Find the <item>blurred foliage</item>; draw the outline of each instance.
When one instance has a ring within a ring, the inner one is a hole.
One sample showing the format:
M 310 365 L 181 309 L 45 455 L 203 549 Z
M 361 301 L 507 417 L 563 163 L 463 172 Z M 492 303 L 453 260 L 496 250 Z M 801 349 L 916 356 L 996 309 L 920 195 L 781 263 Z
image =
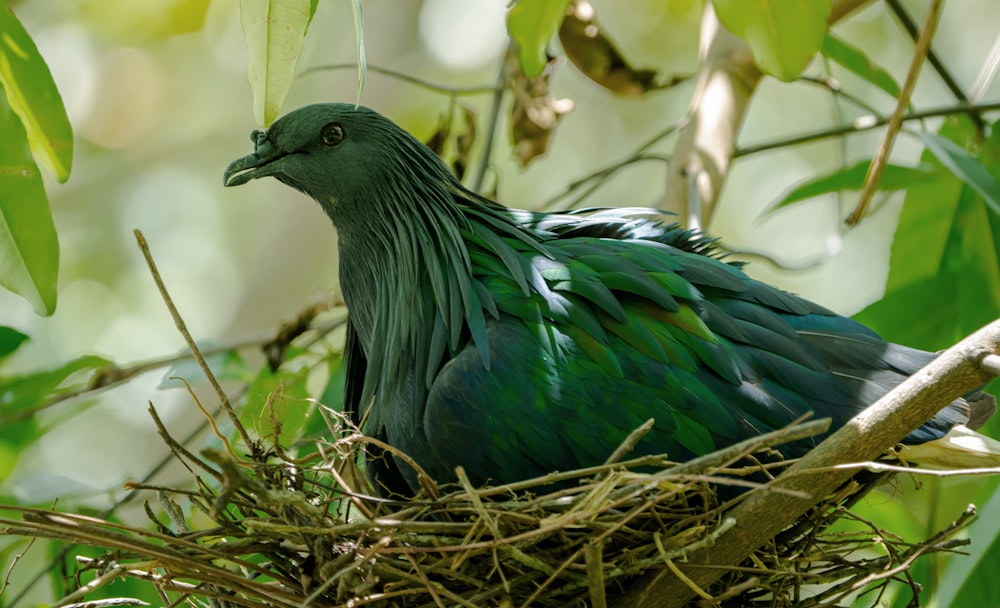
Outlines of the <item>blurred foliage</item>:
M 254 114 L 259 126 L 267 127 L 277 118 L 283 101 L 294 80 L 295 71 L 309 26 L 316 9 L 316 0 L 241 0 L 240 7 L 241 19 L 250 55 L 248 78 L 254 97 Z
M 763 0 L 759 2 L 747 2 L 743 0 L 715 0 L 714 5 L 720 21 L 729 30 L 745 40 L 751 48 L 757 65 L 763 72 L 785 81 L 797 79 L 819 49 L 828 29 L 827 21 L 831 10 L 831 0 L 809 0 L 791 3 L 780 0 Z
M 855 316 L 891 340 L 930 350 L 945 348 L 1000 314 L 1000 127 L 988 121 L 984 131 L 968 115 L 963 101 L 940 127 L 922 121 L 910 133 L 925 149 L 917 162 L 900 159 L 889 165 L 878 188 L 884 196 L 905 189 L 900 219 L 892 240 L 890 270 L 883 298 Z M 38 164 L 46 166 L 59 181 L 67 179 L 72 161 L 73 135 L 52 76 L 30 37 L 7 6 L 0 10 L 0 80 L 8 101 L 0 104 L 0 283 L 28 298 L 39 313 L 51 313 L 55 305 L 59 248 Z M 560 32 L 567 6 L 589 4 L 578 0 L 520 1 L 513 6 L 506 17 L 517 69 L 505 69 L 506 94 L 518 102 L 493 109 L 507 115 L 488 129 L 529 133 L 530 159 L 543 154 L 573 99 L 557 99 L 549 90 L 549 75 L 573 68 L 610 93 L 655 100 L 663 87 L 652 74 L 629 66 L 647 64 L 631 56 L 630 31 L 615 31 L 615 14 L 610 10 L 598 29 L 580 29 L 599 43 L 587 48 L 578 34 L 564 51 L 575 67 L 560 66 L 553 40 Z M 306 440 L 325 428 L 313 399 L 334 407 L 343 401 L 343 370 L 337 342 L 321 322 L 288 346 L 276 371 L 247 354 L 263 342 L 252 340 L 248 349 L 218 347 L 208 359 L 221 380 L 234 387 L 246 425 L 260 436 L 279 435 L 281 444 L 310 449 Z M 204 379 L 200 368 L 184 355 L 131 364 L 93 355 L 84 355 L 28 371 L 0 367 L 0 502 L 21 502 L 3 483 L 26 453 L 60 425 L 72 425 L 102 389 L 129 381 L 152 369 L 183 379 L 198 389 Z M 722 23 L 748 41 L 761 70 L 787 82 L 798 78 L 816 53 L 858 78 L 854 85 L 896 98 L 899 82 L 864 43 L 827 30 L 830 0 L 795 3 L 724 1 L 715 2 Z M 309 42 L 306 35 L 318 5 L 317 0 L 243 0 L 240 4 L 250 57 L 254 115 L 261 126 L 272 122 L 295 81 L 293 68 Z M 221 3 L 195 0 L 90 0 L 80 3 L 78 18 L 95 34 L 122 44 L 147 45 L 207 28 Z M 906 501 L 878 496 L 859 508 L 867 518 L 893 521 L 893 530 L 907 538 L 919 538 L 969 501 L 997 507 L 996 480 L 983 483 L 924 481 L 924 492 L 912 492 L 912 481 L 899 479 L 891 491 L 906 492 Z M 926 585 L 925 600 L 940 605 L 985 605 L 1000 592 L 991 570 L 1000 558 L 1000 525 L 987 521 L 974 531 L 973 558 L 919 562 L 911 574 Z M 797 185 L 771 205 L 771 214 L 795 212 L 807 205 L 837 205 L 859 188 L 871 162 L 871 151 Z M 18 574 L 39 571 L 57 598 L 77 588 L 70 558 L 57 543 L 39 542 L 28 552 L 36 559 L 15 564 Z M 442 129 L 439 149 L 455 151 L 453 164 L 463 170 L 491 152 L 473 149 L 493 140 L 474 120 L 474 110 L 463 107 L 459 129 Z M 26 333 L 0 324 L 0 359 L 5 365 L 30 343 Z M 113 587 L 114 595 L 161 601 L 132 581 Z M 0 564 L 6 569 L 27 544 L 1 539 Z M 78 394 L 84 397 L 73 407 L 47 418 L 50 407 Z M 847 119 L 824 137 L 847 137 L 853 132 Z M 363 53 L 360 12 L 356 18 L 358 52 Z M 985 430 L 1000 437 L 1000 421 L 994 419 Z M 601 184 L 627 162 L 598 175 Z M 96 556 L 95 549 L 73 548 L 73 554 Z M 110 597 L 110 588 L 103 588 L 87 598 Z M 911 598 L 897 597 L 893 606 L 906 606 Z M 47 575 L 49 561 L 60 566 Z
M 0 284 L 26 298 L 39 314 L 52 314 L 56 304 L 56 279 L 59 255 L 58 243 L 46 195 L 36 163 L 41 163 L 61 182 L 68 180 L 72 158 L 72 131 L 60 96 L 47 66 L 30 36 L 7 5 L 0 8 L 0 84 L 6 99 L 0 99 L 0 139 L 4 144 L 0 151 L 0 242 Z

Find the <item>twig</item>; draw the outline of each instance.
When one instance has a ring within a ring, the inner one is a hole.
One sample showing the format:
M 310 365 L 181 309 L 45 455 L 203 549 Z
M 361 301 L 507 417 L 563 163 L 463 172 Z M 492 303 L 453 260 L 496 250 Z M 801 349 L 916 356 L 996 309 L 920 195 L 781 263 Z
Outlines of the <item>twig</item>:
M 85 602 L 63 605 L 63 608 L 107 608 L 117 606 L 148 606 L 150 604 L 137 598 L 119 597 L 117 598 L 111 598 L 91 600 Z M 54 607 L 60 604 L 53 604 Z
M 890 118 L 873 115 L 867 115 L 855 119 L 851 124 L 834 127 L 754 145 L 743 146 L 733 154 L 737 158 L 758 153 L 835 137 L 864 132 L 885 126 Z M 903 117 L 904 122 L 951 115 L 965 112 L 968 107 L 952 105 L 911 112 Z M 992 102 L 972 106 L 976 111 L 987 112 L 1000 110 L 1000 102 Z
M 134 234 L 162 298 L 168 309 L 178 330 L 181 334 L 209 382 L 215 391 L 220 404 L 227 415 L 235 422 L 245 446 L 252 448 L 254 443 L 243 427 L 238 423 L 239 417 L 233 409 L 228 397 L 210 368 L 196 343 L 189 332 L 163 282 L 144 236 L 140 230 L 136 229 Z
M 15 552 L 6 571 L 3 582 L 0 585 L 0 597 L 2 597 L 5 590 L 9 587 L 11 575 L 16 565 L 34 545 L 36 538 L 30 538 L 22 551 Z
M 862 99 L 843 90 L 838 80 L 826 74 L 818 76 L 810 76 L 804 75 L 799 78 L 799 82 L 821 86 L 832 94 L 836 98 L 845 100 L 871 114 L 877 114 L 876 110 L 873 106 Z
M 611 465 L 618 462 L 631 451 L 640 440 L 651 431 L 655 423 L 655 418 L 650 418 L 643 423 L 629 434 L 605 461 L 604 465 Z
M 607 602 L 605 590 L 604 567 L 603 555 L 601 542 L 597 541 L 592 541 L 586 545 L 585 554 L 585 563 L 591 603 L 591 608 L 607 608 Z
M 927 61 L 932 67 L 955 98 L 967 109 L 966 111 L 979 133 L 985 133 L 986 126 L 980 114 L 973 109 L 971 102 L 931 45 L 928 45 L 927 54 Z M 916 24 L 910 15 L 898 0 L 887 0 L 886 4 L 895 17 L 899 20 L 900 24 L 915 43 L 919 40 L 919 33 Z
M 92 580 L 61 599 L 53 604 L 53 608 L 59 608 L 75 604 L 77 600 L 81 599 L 87 594 L 107 584 L 120 576 L 126 572 L 128 568 L 120 564 L 112 564 L 110 569 L 97 576 Z M 137 604 L 130 605 L 149 605 L 144 602 Z
M 856 206 L 845 222 L 849 226 L 856 226 L 863 218 L 876 191 L 888 161 L 889 155 L 897 135 L 902 126 L 904 116 L 930 46 L 940 16 L 941 0 L 932 0 L 924 27 L 917 40 L 913 59 L 898 98 L 896 107 L 890 118 L 883 138 L 871 162 Z
M 476 170 L 471 183 L 471 189 L 481 194 L 487 170 L 492 155 L 503 97 L 506 86 L 506 72 L 503 58 L 509 50 L 501 56 L 496 83 L 492 89 L 492 95 L 490 105 L 485 141 L 482 147 L 481 156 L 476 166 Z

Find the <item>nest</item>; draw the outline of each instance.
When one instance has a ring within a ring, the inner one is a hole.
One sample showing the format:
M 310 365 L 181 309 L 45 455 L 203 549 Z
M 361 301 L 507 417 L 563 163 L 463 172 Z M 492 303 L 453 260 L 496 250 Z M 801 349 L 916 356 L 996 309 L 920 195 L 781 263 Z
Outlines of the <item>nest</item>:
M 195 475 L 195 489 L 138 487 L 157 499 L 145 505 L 153 529 L 123 525 L 80 515 L 19 508 L 21 517 L 0 520 L 6 534 L 49 538 L 106 549 L 100 559 L 77 558 L 77 578 L 88 582 L 61 603 L 68 604 L 122 576 L 148 581 L 165 605 L 217 603 L 245 607 L 341 606 L 609 606 L 650 574 L 669 569 L 679 576 L 687 554 L 718 542 L 732 523 L 727 509 L 750 493 L 732 486 L 758 486 L 760 481 L 740 480 L 747 468 L 735 466 L 764 445 L 746 445 L 680 465 L 651 457 L 549 476 L 501 488 L 471 488 L 461 474 L 455 487 L 429 486 L 425 494 L 404 503 L 372 497 L 359 471 L 359 457 L 370 442 L 333 413 L 326 412 L 331 438 L 293 458 L 276 441 L 244 458 L 230 449 L 193 455 L 159 428 L 174 453 Z M 924 543 L 911 544 L 849 512 L 851 503 L 884 478 L 873 475 L 849 482 L 708 589 L 697 589 L 701 604 L 732 606 L 835 606 L 860 593 L 869 593 L 873 605 L 888 584 L 908 584 L 916 598 L 919 588 L 906 571 L 916 557 L 953 548 L 962 541 L 947 540 L 973 518 L 970 512 Z M 750 467 L 758 475 L 786 463 Z

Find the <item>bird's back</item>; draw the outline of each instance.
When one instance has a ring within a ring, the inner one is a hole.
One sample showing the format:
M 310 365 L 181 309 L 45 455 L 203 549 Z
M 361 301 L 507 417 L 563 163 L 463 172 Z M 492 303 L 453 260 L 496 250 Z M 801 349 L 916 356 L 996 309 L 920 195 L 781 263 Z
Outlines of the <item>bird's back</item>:
M 428 390 L 420 431 L 395 444 L 416 457 L 436 479 L 451 480 L 455 466 L 462 465 L 475 483 L 502 483 L 602 463 L 629 433 L 651 417 L 657 422 L 636 447 L 634 454 L 663 453 L 679 461 L 782 427 L 808 412 L 833 419 L 835 429 L 932 359 L 932 354 L 885 342 L 860 324 L 806 300 L 749 278 L 739 266 L 715 258 L 709 240 L 660 221 L 654 211 L 613 209 L 566 216 L 511 212 L 511 217 L 540 241 L 542 247 L 509 236 L 501 239 L 509 249 L 502 255 L 469 230 L 467 240 L 475 285 L 491 297 L 499 315 L 487 317 L 488 353 L 468 340 L 446 358 Z M 968 402 L 958 399 L 906 439 L 913 444 L 935 439 L 969 418 Z M 787 446 L 786 455 L 802 455 L 817 439 Z

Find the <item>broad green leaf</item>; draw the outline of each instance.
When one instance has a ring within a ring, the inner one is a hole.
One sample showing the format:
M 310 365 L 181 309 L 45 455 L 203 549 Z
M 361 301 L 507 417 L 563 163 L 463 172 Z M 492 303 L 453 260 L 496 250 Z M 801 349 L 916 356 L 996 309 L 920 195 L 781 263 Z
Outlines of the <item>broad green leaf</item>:
M 31 150 L 37 160 L 62 183 L 68 179 L 72 162 L 73 148 L 72 130 L 60 96 L 47 65 L 39 53 L 33 41 L 6 3 L 0 9 L 0 81 L 8 102 L 23 124 Z M 6 144 L 10 139 L 0 138 Z
M 785 81 L 795 80 L 820 48 L 828 28 L 828 19 L 831 9 L 831 0 L 799 0 L 792 2 L 785 0 L 715 0 L 713 4 L 720 21 L 727 29 L 745 40 L 751 49 L 758 67 L 764 72 Z
M 15 352 L 23 343 L 29 339 L 27 335 L 10 327 L 4 326 L 0 326 L 0 359 L 1 359 Z
M 874 329 L 888 340 L 927 350 L 935 350 L 949 346 L 962 337 L 957 329 L 957 310 L 941 301 L 943 294 L 956 293 L 958 278 L 954 273 L 942 273 L 916 281 L 886 294 L 883 298 L 856 314 L 853 318 Z M 893 257 L 892 265 L 898 262 Z
M 893 243 L 886 297 L 859 314 L 858 318 L 882 333 L 891 340 L 930 350 L 947 347 L 1000 314 L 1000 224 L 977 191 L 963 179 L 940 171 L 938 178 L 908 192 Z M 945 165 L 957 156 L 975 164 L 990 180 L 989 169 L 953 141 L 974 141 L 974 130 L 966 118 L 952 118 L 945 122 L 939 134 L 932 138 L 938 148 L 949 150 L 947 154 L 927 149 L 922 158 L 924 164 Z M 984 161 L 991 162 L 1000 154 L 983 154 Z M 987 141 L 983 149 L 989 151 L 997 142 Z
M 507 18 L 507 26 L 510 37 L 516 43 L 520 65 L 524 74 L 530 78 L 539 77 L 548 62 L 546 49 L 550 41 L 560 27 L 570 0 L 520 0 L 509 10 Z
M 900 87 L 891 74 L 875 63 L 859 48 L 849 44 L 835 35 L 827 33 L 821 47 L 821 54 L 868 82 L 884 91 L 894 98 L 899 97 Z
M 998 235 L 993 235 L 988 217 L 990 212 L 973 190 L 966 185 L 962 190 L 941 270 L 955 272 L 959 279 L 956 290 L 950 296 L 949 300 L 957 309 L 957 329 L 961 337 L 973 332 L 1000 315 L 1000 265 L 997 260 L 995 242 Z
M 24 420 L 4 422 L 0 427 L 0 486 L 14 469 L 20 455 L 26 447 L 32 444 L 44 435 L 38 423 L 34 418 Z
M 925 149 L 920 158 L 920 165 L 934 167 L 937 178 L 926 182 L 906 192 L 900 217 L 892 244 L 890 274 L 886 287 L 887 292 L 937 274 L 941 268 L 949 233 L 953 230 L 954 217 L 957 210 L 963 185 L 951 172 L 944 168 L 934 154 Z M 969 121 L 950 118 L 943 123 L 940 134 L 951 139 L 961 139 L 973 129 Z
M 0 190 L 0 284 L 28 300 L 38 314 L 50 314 L 55 310 L 59 251 L 58 240 L 39 170 L 31 155 L 22 123 L 0 96 Z
M 915 133 L 925 144 L 930 151 L 939 159 L 941 163 L 961 180 L 977 191 L 995 213 L 1000 214 L 1000 182 L 989 173 L 980 161 L 973 156 L 965 149 L 944 137 L 925 131 L 919 131 Z
M 240 0 L 241 20 L 249 51 L 248 81 L 253 92 L 253 103 L 255 119 L 263 127 L 269 126 L 278 116 L 282 103 L 294 80 L 296 64 L 300 56 L 315 5 L 309 0 Z
M 94 355 L 88 355 L 71 360 L 57 369 L 0 379 L 0 421 L 7 425 L 9 421 L 3 420 L 5 414 L 14 414 L 22 410 L 30 410 L 49 397 L 58 393 L 57 388 L 72 375 L 84 371 L 94 371 L 111 364 L 108 360 Z
M 861 190 L 871 161 L 863 160 L 856 164 L 827 175 L 809 180 L 795 187 L 767 209 L 766 213 L 785 207 L 797 202 L 825 194 L 849 190 Z M 934 168 L 926 165 L 911 167 L 889 164 L 885 168 L 878 186 L 879 191 L 891 191 L 909 188 L 915 184 L 938 178 Z

